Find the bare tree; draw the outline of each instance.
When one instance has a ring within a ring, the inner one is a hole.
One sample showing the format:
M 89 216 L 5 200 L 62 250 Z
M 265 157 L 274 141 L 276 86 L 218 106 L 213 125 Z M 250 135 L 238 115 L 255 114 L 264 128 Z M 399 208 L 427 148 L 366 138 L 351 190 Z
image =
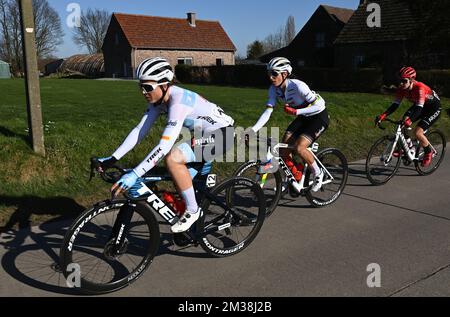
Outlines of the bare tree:
M 23 69 L 23 56 L 21 26 L 19 3 L 18 0 L 0 0 L 0 57 L 10 63 L 12 68 L 13 73 L 20 73 Z M 63 32 L 60 18 L 55 10 L 49 6 L 47 0 L 33 0 L 33 10 L 35 22 L 36 43 L 38 58 L 45 58 L 51 55 L 58 45 L 62 43 Z
M 284 37 L 284 41 L 286 46 L 290 44 L 295 37 L 296 33 L 295 28 L 295 19 L 292 15 L 288 17 L 286 24 Z
M 0 37 L 0 57 L 7 61 L 11 63 L 12 50 L 11 49 L 11 38 L 9 30 L 9 11 L 7 7 L 7 4 L 5 0 L 0 0 Z
M 263 42 L 264 50 L 265 53 L 271 52 L 275 50 L 279 49 L 285 46 L 284 35 L 285 32 L 283 27 L 280 27 L 277 32 L 274 33 L 269 35 L 265 38 Z
M 33 0 L 33 8 L 35 21 L 36 35 L 36 44 L 37 54 L 39 58 L 49 58 L 51 55 L 62 42 L 63 32 L 60 18 L 56 11 L 48 5 L 47 0 Z
M 101 53 L 102 49 L 103 41 L 107 31 L 109 24 L 111 15 L 106 11 L 97 9 L 93 10 L 89 8 L 87 11 L 82 13 L 80 21 L 80 27 L 74 28 L 74 34 L 73 38 L 75 43 L 81 46 L 86 47 L 91 54 L 96 53 Z

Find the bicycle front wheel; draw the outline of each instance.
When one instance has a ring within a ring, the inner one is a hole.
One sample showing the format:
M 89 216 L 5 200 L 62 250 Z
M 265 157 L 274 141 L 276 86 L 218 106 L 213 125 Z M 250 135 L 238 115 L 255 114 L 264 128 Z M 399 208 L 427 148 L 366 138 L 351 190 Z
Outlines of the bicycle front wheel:
M 330 148 L 322 151 L 317 154 L 317 158 L 322 164 L 321 168 L 324 172 L 324 176 L 322 188 L 317 192 L 313 192 L 312 190 L 308 190 L 305 195 L 308 201 L 315 207 L 324 207 L 329 205 L 336 201 L 342 193 L 346 185 L 348 176 L 348 165 L 347 160 L 343 153 L 336 149 Z M 307 172 L 306 181 L 309 182 L 310 169 Z
M 243 164 L 235 171 L 233 176 L 244 177 L 251 179 L 258 183 L 263 190 L 265 196 L 266 202 L 266 217 L 269 217 L 273 212 L 277 206 L 282 195 L 282 179 L 281 174 L 279 170 L 274 173 L 258 174 L 259 162 L 255 161 L 251 161 Z
M 381 185 L 387 183 L 395 174 L 398 170 L 400 165 L 401 148 L 398 144 L 394 150 L 394 139 L 389 136 L 384 136 L 375 143 L 370 150 L 366 160 L 366 174 L 369 181 L 374 185 Z
M 77 287 L 82 293 L 93 294 L 102 294 L 118 290 L 130 284 L 143 274 L 151 263 L 159 247 L 159 227 L 155 217 L 147 205 L 141 202 L 131 205 L 133 209 L 130 223 L 125 233 L 121 230 L 118 234 L 125 234 L 123 241 L 120 245 L 116 245 L 116 238 L 112 232 L 122 208 L 128 203 L 125 199 L 115 201 L 105 201 L 82 213 L 75 221 L 66 233 L 60 252 L 60 266 L 63 273 L 71 287 Z
M 415 161 L 415 167 L 417 171 L 420 175 L 429 175 L 435 172 L 438 168 L 442 162 L 444 158 L 446 149 L 446 140 L 444 135 L 441 131 L 437 130 L 432 130 L 427 133 L 426 136 L 430 143 L 432 147 L 433 154 L 433 158 L 431 164 L 427 167 L 422 167 L 421 164 L 424 154 L 424 150 L 421 146 L 418 150 L 418 161 Z
M 202 236 L 199 242 L 202 248 L 208 253 L 217 257 L 223 257 L 233 255 L 243 250 L 250 245 L 259 232 L 264 222 L 266 209 L 264 193 L 258 184 L 251 179 L 240 177 L 233 177 L 216 186 L 202 202 L 202 209 L 204 214 L 197 223 L 197 231 Z

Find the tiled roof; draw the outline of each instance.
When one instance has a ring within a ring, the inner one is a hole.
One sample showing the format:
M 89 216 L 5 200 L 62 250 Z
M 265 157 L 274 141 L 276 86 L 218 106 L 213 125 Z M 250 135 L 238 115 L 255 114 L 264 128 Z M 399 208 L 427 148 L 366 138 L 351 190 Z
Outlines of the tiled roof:
M 131 46 L 135 48 L 185 49 L 235 51 L 236 48 L 218 21 L 214 21 L 196 20 L 196 27 L 190 26 L 187 19 L 171 18 L 128 14 L 114 13 L 113 16 L 118 22 Z
M 393 41 L 410 39 L 416 30 L 416 20 L 410 10 L 407 2 L 399 0 L 374 0 L 360 5 L 341 32 L 335 42 L 335 44 L 360 43 Z M 371 12 L 367 12 L 367 7 L 368 3 L 379 3 L 381 10 L 381 27 L 370 28 L 367 24 L 367 19 Z
M 329 6 L 327 5 L 321 5 L 329 14 L 335 17 L 339 20 L 344 23 L 347 23 L 355 11 L 351 9 L 342 8 Z

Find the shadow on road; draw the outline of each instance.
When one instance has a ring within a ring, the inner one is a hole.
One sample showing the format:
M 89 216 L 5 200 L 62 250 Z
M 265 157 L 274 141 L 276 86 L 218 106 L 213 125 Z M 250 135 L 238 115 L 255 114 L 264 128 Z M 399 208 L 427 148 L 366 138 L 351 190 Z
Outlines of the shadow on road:
M 71 198 L 61 197 L 44 198 L 33 196 L 14 197 L 10 196 L 0 196 L 0 200 L 3 205 L 15 207 L 14 211 L 5 225 L 0 228 L 0 244 L 7 252 L 3 255 L 1 262 L 3 269 L 14 278 L 23 283 L 39 289 L 62 294 L 73 294 L 72 290 L 61 286 L 64 282 L 55 265 L 59 260 L 59 248 L 65 231 L 72 219 L 81 213 L 85 209 Z M 53 219 L 44 223 L 37 227 L 32 228 L 30 218 L 34 215 L 43 215 L 52 217 Z
M 373 186 L 367 178 L 365 167 L 365 163 L 351 163 L 348 165 L 349 177 L 346 186 L 353 186 L 360 187 L 369 186 Z M 415 170 L 414 166 L 403 166 L 402 164 L 394 177 L 401 176 L 411 177 L 412 176 L 419 176 Z
M 1 259 L 1 264 L 4 271 L 19 282 L 40 290 L 65 295 L 81 295 L 78 290 L 67 287 L 65 279 L 59 268 L 59 261 L 60 247 L 65 234 L 74 219 L 84 208 L 71 199 L 61 197 L 45 199 L 30 196 L 22 199 L 2 196 L 1 199 L 9 204 L 19 206 L 10 219 L 7 225 L 0 230 L 0 245 L 6 252 Z M 170 230 L 166 223 L 161 222 L 161 245 L 157 256 L 166 255 L 201 258 L 208 258 L 213 257 L 204 252 L 200 247 L 196 248 L 191 246 L 185 247 L 178 247 L 173 242 L 172 233 L 163 231 Z M 59 213 L 59 217 L 43 223 L 36 227 L 30 227 L 30 215 L 37 213 L 43 213 L 55 215 Z M 19 224 L 19 230 L 15 229 L 15 224 Z M 151 265 L 150 270 L 145 274 L 151 274 Z

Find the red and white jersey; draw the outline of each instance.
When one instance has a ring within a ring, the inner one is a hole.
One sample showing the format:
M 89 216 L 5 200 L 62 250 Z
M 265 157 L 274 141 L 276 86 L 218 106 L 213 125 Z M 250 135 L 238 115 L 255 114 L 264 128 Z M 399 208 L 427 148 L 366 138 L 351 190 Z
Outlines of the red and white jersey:
M 400 104 L 404 98 L 405 98 L 412 102 L 418 106 L 423 107 L 427 101 L 431 101 L 435 98 L 439 99 L 436 93 L 429 87 L 422 82 L 414 81 L 413 83 L 413 87 L 411 90 L 403 89 L 398 89 L 396 93 L 396 103 Z

